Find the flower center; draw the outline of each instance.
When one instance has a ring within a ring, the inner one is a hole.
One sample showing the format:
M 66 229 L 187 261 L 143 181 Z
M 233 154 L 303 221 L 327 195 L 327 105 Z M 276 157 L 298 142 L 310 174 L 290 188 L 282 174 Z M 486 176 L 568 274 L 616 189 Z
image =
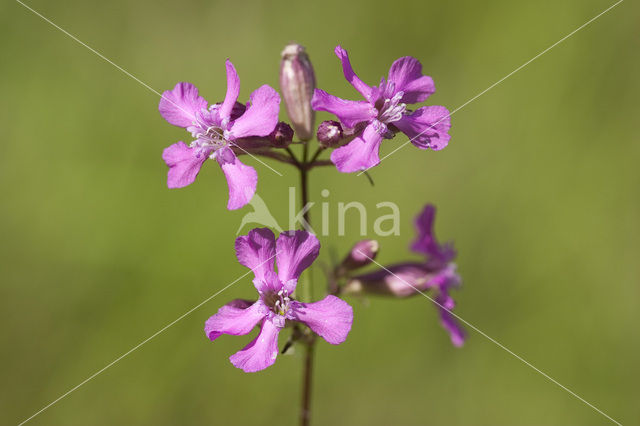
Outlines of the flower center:
M 406 111 L 406 103 L 400 103 L 400 101 L 404 95 L 404 92 L 398 91 L 393 97 L 384 99 L 384 101 L 378 109 L 378 120 L 386 124 L 394 122 L 400 120 Z
M 278 315 L 284 317 L 290 309 L 291 299 L 287 291 L 282 289 L 276 293 L 274 292 L 270 292 L 263 295 L 263 299 L 266 305 L 270 307 L 273 312 Z
M 217 151 L 229 145 L 228 139 L 226 139 L 224 129 L 217 125 L 213 124 L 213 115 L 211 111 L 204 109 L 197 113 L 191 127 L 186 128 L 191 133 L 195 140 L 191 142 L 190 147 L 195 149 L 196 157 L 207 156 L 212 159 L 216 159 Z

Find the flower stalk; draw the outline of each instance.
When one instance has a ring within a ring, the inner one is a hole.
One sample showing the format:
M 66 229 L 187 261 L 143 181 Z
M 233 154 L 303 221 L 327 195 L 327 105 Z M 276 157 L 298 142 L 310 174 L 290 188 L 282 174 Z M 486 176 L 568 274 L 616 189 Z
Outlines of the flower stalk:
M 314 349 L 315 343 L 315 336 L 311 333 L 304 341 L 305 349 L 302 379 L 302 392 L 300 414 L 300 426 L 309 426 L 311 417 L 311 404 L 313 377 Z M 309 174 L 310 166 L 317 157 L 319 151 L 313 156 L 312 161 L 308 161 L 309 145 L 307 142 L 303 147 L 303 157 L 302 162 L 298 166 L 300 176 L 301 196 L 301 207 L 304 211 L 303 216 L 303 223 L 310 228 L 310 211 L 305 209 L 309 202 Z M 310 231 L 310 229 L 305 230 Z

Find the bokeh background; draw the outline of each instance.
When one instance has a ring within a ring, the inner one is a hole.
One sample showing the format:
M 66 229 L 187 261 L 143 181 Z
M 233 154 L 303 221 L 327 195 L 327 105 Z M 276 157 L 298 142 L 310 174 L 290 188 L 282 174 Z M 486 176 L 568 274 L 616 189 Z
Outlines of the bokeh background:
M 328 167 L 312 175 L 311 197 L 330 204 L 330 235 L 323 238 L 322 263 L 342 254 L 359 236 L 357 215 L 350 215 L 347 236 L 337 236 L 337 202 L 362 201 L 369 209 L 369 233 L 377 215 L 376 202 L 393 201 L 401 207 L 401 235 L 380 239 L 384 264 L 411 258 L 406 246 L 413 236 L 412 219 L 426 201 L 438 205 L 437 232 L 442 240 L 455 240 L 464 287 L 456 293 L 457 313 L 622 423 L 640 423 L 640 334 L 639 130 L 639 3 L 626 1 L 454 115 L 450 147 L 438 154 L 405 147 L 373 170 L 374 188 L 364 176 L 343 175 Z M 167 124 L 157 112 L 158 97 L 14 1 L 0 3 L 0 132 L 0 269 L 0 414 L 3 424 L 17 424 L 244 273 L 231 250 L 241 218 L 248 210 L 226 211 L 226 187 L 218 167 L 205 167 L 196 183 L 182 190 L 167 190 L 161 150 L 187 134 Z M 219 101 L 225 92 L 224 59 L 230 56 L 240 73 L 243 99 L 262 83 L 277 87 L 280 50 L 292 39 L 308 47 L 321 88 L 349 99 L 357 95 L 344 80 L 332 49 L 339 43 L 350 50 L 355 69 L 365 81 L 375 84 L 397 57 L 413 54 L 436 81 L 437 93 L 426 103 L 457 107 L 612 4 L 604 0 L 477 1 L 407 1 L 237 2 L 71 1 L 29 0 L 28 4 L 160 92 L 183 80 L 194 82 L 208 100 Z M 313 408 L 315 425 L 605 425 L 609 421 L 473 331 L 465 348 L 452 348 L 429 301 L 419 297 L 410 300 L 350 299 L 357 315 L 348 341 L 339 347 L 319 343 Z M 250 278 L 245 278 L 32 420 L 32 425 L 206 425 L 293 425 L 297 422 L 301 363 L 300 353 L 281 357 L 275 366 L 259 374 L 243 374 L 226 360 L 252 337 L 225 337 L 212 344 L 202 332 L 203 322 L 230 298 L 254 296 Z M 259 192 L 276 218 L 286 223 L 289 186 L 297 182 L 294 169 L 269 161 L 284 177 L 247 158 L 260 174 Z M 383 143 L 383 153 L 389 152 L 406 139 Z

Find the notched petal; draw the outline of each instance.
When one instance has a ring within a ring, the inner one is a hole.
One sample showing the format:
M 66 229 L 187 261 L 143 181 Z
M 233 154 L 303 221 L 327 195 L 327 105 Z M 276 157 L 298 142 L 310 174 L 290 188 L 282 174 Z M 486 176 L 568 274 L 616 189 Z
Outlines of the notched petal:
M 232 364 L 236 367 L 241 369 L 245 372 L 256 372 L 267 368 L 275 363 L 278 353 L 278 348 L 277 343 L 280 330 L 271 320 L 267 319 L 263 323 L 261 330 L 257 337 L 241 350 L 233 355 L 229 358 Z
M 246 301 L 237 299 L 221 307 L 216 314 L 210 317 L 205 324 L 205 332 L 208 338 L 213 341 L 223 334 L 234 335 L 244 335 L 249 333 L 265 316 L 268 312 L 268 308 L 260 300 L 246 307 Z
M 162 157 L 169 168 L 167 182 L 168 188 L 179 188 L 187 186 L 195 181 L 202 165 L 208 157 L 202 154 L 198 155 L 195 149 L 188 147 L 185 143 L 181 141 L 166 148 L 163 152 Z
M 281 233 L 276 242 L 276 261 L 278 269 L 278 275 L 281 282 L 289 285 L 293 283 L 293 289 L 286 289 L 291 293 L 295 288 L 295 282 L 303 271 L 310 266 L 317 257 L 320 249 L 320 244 L 316 236 L 306 231 L 297 230 L 299 231 L 288 231 Z
M 376 128 L 375 124 L 369 124 L 364 130 L 362 135 L 357 137 L 346 145 L 336 149 L 332 152 L 330 158 L 340 172 L 347 173 L 356 172 L 366 170 L 379 164 L 380 162 L 379 154 L 380 144 L 382 142 L 383 136 Z
M 389 72 L 389 83 L 393 83 L 395 89 L 394 94 L 401 91 L 405 94 L 401 97 L 401 102 L 409 104 L 417 103 L 425 101 L 429 96 L 435 92 L 435 86 L 432 77 L 422 75 L 422 65 L 418 60 L 409 56 L 397 59 L 392 65 Z
M 317 302 L 309 303 L 293 302 L 292 306 L 294 319 L 307 325 L 317 334 L 331 344 L 339 344 L 345 341 L 351 328 L 353 321 L 353 310 L 351 306 L 340 298 L 332 295 L 328 295 L 323 299 Z
M 235 244 L 236 255 L 239 262 L 252 270 L 258 283 L 265 282 L 269 273 L 274 272 L 275 254 L 275 237 L 272 231 L 267 228 L 257 228 L 252 230 L 246 235 L 241 236 L 236 239 Z M 263 288 L 257 288 L 259 292 Z
M 254 168 L 243 164 L 229 148 L 223 148 L 217 157 L 216 157 L 225 175 L 228 184 L 229 194 L 229 199 L 227 207 L 230 210 L 238 209 L 244 206 L 250 202 L 254 195 L 257 187 L 257 173 Z
M 377 113 L 368 101 L 359 101 L 345 100 L 332 95 L 320 89 L 315 89 L 312 101 L 312 108 L 317 111 L 325 111 L 335 115 L 342 123 L 346 128 L 354 128 L 358 123 L 367 122 L 374 118 Z
M 165 91 L 162 95 L 159 105 L 159 111 L 163 118 L 171 124 L 180 127 L 186 128 L 192 125 L 196 118 L 196 114 L 202 110 L 207 108 L 207 101 L 198 95 L 198 89 L 190 83 L 182 82 L 177 84 L 171 91 Z
M 278 118 L 280 102 L 280 96 L 274 89 L 267 85 L 263 85 L 250 95 L 250 100 L 245 113 L 233 122 L 230 132 L 230 138 L 235 139 L 256 136 L 263 137 L 268 136 L 275 128 L 278 122 Z
M 240 87 L 240 80 L 233 64 L 227 59 L 226 63 L 227 79 L 227 92 L 224 101 L 220 107 L 219 112 L 220 122 L 227 122 L 232 115 L 232 110 L 233 110 L 239 95 Z
M 412 144 L 422 149 L 428 149 L 439 150 L 443 149 L 447 146 L 450 139 L 448 132 L 450 128 L 450 116 L 449 112 L 445 107 L 439 106 L 426 106 L 418 109 L 410 115 L 403 116 L 400 120 L 394 122 L 393 124 L 409 137 Z
M 363 82 L 354 72 L 349 59 L 348 52 L 340 46 L 337 46 L 334 51 L 336 55 L 340 60 L 342 64 L 343 72 L 344 76 L 349 83 L 366 99 L 371 102 L 373 102 L 372 95 L 372 88 Z

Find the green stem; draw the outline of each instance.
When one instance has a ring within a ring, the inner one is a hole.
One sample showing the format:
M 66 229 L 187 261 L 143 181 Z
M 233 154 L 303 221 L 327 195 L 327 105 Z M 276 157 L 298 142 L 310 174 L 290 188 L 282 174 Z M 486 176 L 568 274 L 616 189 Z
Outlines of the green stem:
M 306 347 L 303 369 L 302 398 L 301 400 L 300 423 L 301 426 L 309 426 L 311 417 L 311 398 L 312 390 L 313 368 L 314 352 L 315 336 L 310 332 L 303 341 Z M 319 153 L 314 154 L 312 161 L 308 161 L 308 143 L 304 145 L 302 162 L 298 167 L 300 173 L 301 195 L 301 201 L 303 210 L 307 205 L 309 200 L 308 181 L 308 173 L 309 169 L 308 165 L 316 159 Z M 310 227 L 310 216 L 308 210 L 303 215 L 304 220 Z
M 308 163 L 311 164 L 313 164 L 317 159 L 322 152 L 323 152 L 324 148 L 320 147 L 319 147 L 311 158 Z
M 289 155 L 295 166 L 299 169 L 303 168 L 302 167 L 302 165 L 297 158 L 293 152 L 289 147 L 285 148 L 285 149 Z
M 302 402 L 300 416 L 300 426 L 309 426 L 311 417 L 310 405 L 311 401 L 312 382 L 313 370 L 314 348 L 315 339 L 311 339 L 306 345 L 305 358 L 304 365 L 303 386 Z

